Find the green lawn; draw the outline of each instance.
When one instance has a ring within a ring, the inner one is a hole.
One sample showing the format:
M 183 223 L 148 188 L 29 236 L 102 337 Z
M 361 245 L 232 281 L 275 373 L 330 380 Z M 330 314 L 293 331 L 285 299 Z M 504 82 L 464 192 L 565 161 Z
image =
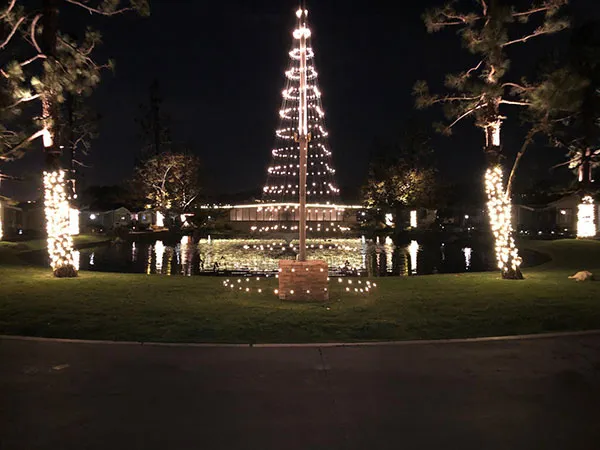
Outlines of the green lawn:
M 497 273 L 446 275 L 374 279 L 378 287 L 368 295 L 348 294 L 336 278 L 331 281 L 331 301 L 326 304 L 300 304 L 282 303 L 275 297 L 276 279 L 242 282 L 243 286 L 262 287 L 267 294 L 232 292 L 222 286 L 223 278 L 203 277 L 176 277 L 82 272 L 78 279 L 54 279 L 47 269 L 0 265 L 0 334 L 93 339 L 186 342 L 316 342 L 455 338 L 573 330 L 600 329 L 600 282 L 578 283 L 566 277 L 584 268 L 600 275 L 600 241 L 526 241 L 521 246 L 551 255 L 552 262 L 525 271 L 526 281 L 502 281 Z

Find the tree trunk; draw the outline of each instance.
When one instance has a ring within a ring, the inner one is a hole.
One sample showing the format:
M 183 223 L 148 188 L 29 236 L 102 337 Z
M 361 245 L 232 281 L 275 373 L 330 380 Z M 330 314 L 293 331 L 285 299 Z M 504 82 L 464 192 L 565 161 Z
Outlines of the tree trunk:
M 486 136 L 486 146 L 485 150 L 487 162 L 487 168 L 485 176 L 485 187 L 488 203 L 488 211 L 498 267 L 501 271 L 502 279 L 524 279 L 520 269 L 521 260 L 514 242 L 512 224 L 512 207 L 510 199 L 506 194 L 503 170 L 501 162 L 501 142 L 500 137 L 501 119 L 497 113 L 493 120 L 489 120 L 484 129 Z
M 75 166 L 76 153 L 75 138 L 75 129 L 74 131 L 75 123 L 75 99 L 73 94 L 67 94 L 65 101 L 66 105 L 66 125 L 67 129 L 66 132 L 68 136 L 65 141 L 69 146 L 69 162 L 68 193 L 70 198 L 72 199 L 76 198 L 76 182 L 75 175 L 76 171 Z
M 69 231 L 70 211 L 66 186 L 67 182 L 65 171 L 61 169 L 61 154 L 60 143 L 57 134 L 60 113 L 59 108 L 53 71 L 55 63 L 58 28 L 58 0 L 43 0 L 43 7 L 41 47 L 48 59 L 48 66 L 44 66 L 44 90 L 41 97 L 44 131 L 43 139 L 45 152 L 44 194 L 46 220 L 48 237 L 48 250 L 51 266 L 56 277 L 73 277 L 77 276 L 74 257 L 72 236 Z

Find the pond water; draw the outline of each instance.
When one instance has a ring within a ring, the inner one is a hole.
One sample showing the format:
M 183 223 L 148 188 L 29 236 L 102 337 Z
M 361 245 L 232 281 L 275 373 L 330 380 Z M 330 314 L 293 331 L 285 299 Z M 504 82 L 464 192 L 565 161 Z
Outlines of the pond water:
M 279 259 L 296 259 L 297 241 L 288 242 L 276 239 L 202 239 L 194 243 L 191 237 L 185 236 L 178 242 L 157 241 L 153 242 L 126 242 L 81 250 L 79 256 L 80 269 L 93 271 L 173 275 L 256 274 L 276 274 Z M 307 241 L 309 259 L 322 259 L 328 262 L 331 275 L 360 275 L 375 276 L 470 272 L 490 270 L 494 262 L 484 249 L 458 243 L 426 242 L 409 241 L 401 245 L 395 245 L 389 237 L 373 241 L 363 238 L 350 239 L 311 239 Z

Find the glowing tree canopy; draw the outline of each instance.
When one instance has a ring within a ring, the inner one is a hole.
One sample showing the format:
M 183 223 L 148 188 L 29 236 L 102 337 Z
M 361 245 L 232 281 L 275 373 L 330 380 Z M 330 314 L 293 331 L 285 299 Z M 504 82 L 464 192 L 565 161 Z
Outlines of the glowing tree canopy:
M 267 182 L 263 189 L 263 200 L 270 202 L 286 202 L 297 203 L 299 194 L 299 158 L 300 148 L 297 138 L 298 134 L 300 101 L 300 81 L 301 53 L 300 48 L 294 46 L 289 53 L 290 61 L 288 69 L 285 73 L 286 79 L 281 108 L 279 112 L 280 125 L 276 132 L 275 146 L 272 152 L 272 161 L 268 171 Z M 309 136 L 307 166 L 307 204 L 335 204 L 340 194 L 334 179 L 335 170 L 332 163 L 332 154 L 328 144 L 328 133 L 325 128 L 324 113 L 321 98 L 321 92 L 318 85 L 314 58 L 315 54 L 311 44 L 311 32 L 307 22 L 308 10 L 300 9 L 296 12 L 297 22 L 294 33 L 303 32 L 307 37 L 306 68 L 307 125 Z M 292 39 L 295 46 L 299 45 L 299 39 Z

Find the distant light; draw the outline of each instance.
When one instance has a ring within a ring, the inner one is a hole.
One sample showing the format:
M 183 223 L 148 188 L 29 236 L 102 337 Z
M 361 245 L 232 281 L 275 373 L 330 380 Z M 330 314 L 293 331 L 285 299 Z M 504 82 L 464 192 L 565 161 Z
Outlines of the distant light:
M 90 214 L 90 220 L 95 220 L 97 218 L 96 214 Z
M 76 235 L 80 234 L 79 213 L 80 215 L 79 210 L 78 210 L 74 208 L 70 208 L 69 213 L 69 223 L 68 227 L 70 235 Z
M 411 210 L 410 213 L 410 226 L 413 228 L 417 228 L 417 211 L 415 210 Z
M 578 237 L 594 237 L 597 231 L 595 221 L 595 207 L 593 198 L 590 196 L 586 196 L 578 206 L 577 236 Z

